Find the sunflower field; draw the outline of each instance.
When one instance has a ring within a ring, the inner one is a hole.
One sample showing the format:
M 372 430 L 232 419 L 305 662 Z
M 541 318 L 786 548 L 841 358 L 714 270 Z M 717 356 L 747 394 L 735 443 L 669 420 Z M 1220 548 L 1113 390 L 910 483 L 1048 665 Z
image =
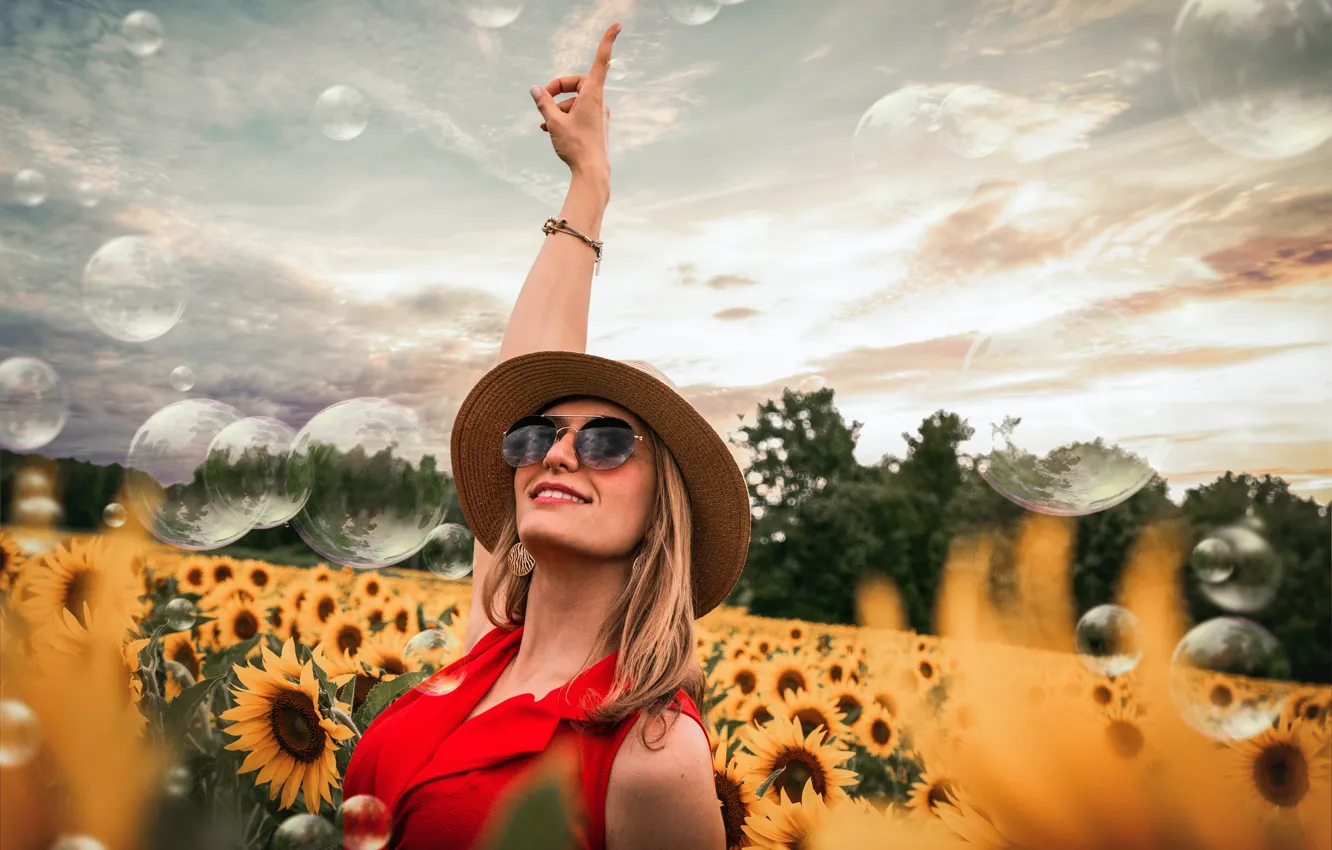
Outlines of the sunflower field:
M 715 784 L 729 847 L 786 848 L 1332 848 L 1332 689 L 1255 676 L 1240 665 L 1181 666 L 1173 650 L 1191 626 L 1181 615 L 1177 576 L 1186 551 L 1169 526 L 1141 533 L 1120 582 L 1120 604 L 1135 613 L 1129 635 L 1122 622 L 1100 646 L 1087 647 L 1068 592 L 1071 523 L 1034 515 L 1022 529 L 1006 594 L 993 593 L 994 546 L 982 537 L 953 543 L 937 603 L 935 637 L 902 629 L 901 605 L 890 584 L 860 588 L 860 627 L 763 618 L 723 606 L 697 623 L 697 652 L 710 686 L 703 710 L 713 733 Z M 383 848 L 389 840 L 389 813 L 374 798 L 343 799 L 339 781 L 361 733 L 396 696 L 439 680 L 431 674 L 461 657 L 471 584 L 408 571 L 293 566 L 176 551 L 124 533 L 66 537 L 47 550 L 27 555 L 12 536 L 0 532 L 0 844 L 4 849 L 125 850 L 132 848 Z M 492 847 L 558 847 L 559 806 L 547 805 L 534 785 L 492 843 Z

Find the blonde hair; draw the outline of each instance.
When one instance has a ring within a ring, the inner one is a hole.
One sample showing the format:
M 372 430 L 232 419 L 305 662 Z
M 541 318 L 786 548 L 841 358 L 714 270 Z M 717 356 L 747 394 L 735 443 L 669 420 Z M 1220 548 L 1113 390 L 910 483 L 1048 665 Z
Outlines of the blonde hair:
M 678 690 L 683 689 L 704 713 L 704 675 L 695 650 L 694 611 L 691 572 L 692 519 L 687 490 L 675 459 L 654 432 L 648 431 L 658 474 L 652 519 L 636 554 L 636 565 L 599 632 L 592 658 L 600 658 L 618 650 L 617 667 L 611 688 L 598 705 L 586 707 L 589 731 L 605 733 L 642 710 L 646 718 L 639 735 L 647 746 L 646 729 L 673 707 Z M 519 542 L 514 511 L 510 508 L 481 590 L 487 617 L 498 628 L 513 628 L 525 619 L 531 575 L 515 576 L 507 567 L 507 554 Z

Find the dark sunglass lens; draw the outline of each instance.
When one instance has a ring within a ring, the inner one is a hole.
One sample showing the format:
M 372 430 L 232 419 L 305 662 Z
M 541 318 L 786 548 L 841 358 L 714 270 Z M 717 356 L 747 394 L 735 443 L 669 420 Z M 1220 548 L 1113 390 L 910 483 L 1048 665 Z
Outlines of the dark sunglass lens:
M 556 432 L 555 426 L 547 420 L 529 420 L 517 422 L 505 436 L 502 443 L 502 453 L 504 461 L 513 468 L 520 468 L 540 462 L 555 442 Z
M 579 432 L 574 443 L 579 462 L 594 470 L 610 470 L 622 465 L 632 453 L 635 442 L 635 436 L 631 427 L 621 419 L 602 418 L 588 423 Z

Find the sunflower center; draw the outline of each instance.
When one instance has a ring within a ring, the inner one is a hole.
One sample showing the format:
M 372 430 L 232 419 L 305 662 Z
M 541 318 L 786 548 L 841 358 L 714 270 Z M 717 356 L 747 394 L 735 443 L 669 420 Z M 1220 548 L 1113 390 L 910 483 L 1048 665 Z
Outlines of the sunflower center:
M 883 747 L 888 745 L 892 741 L 893 735 L 893 731 L 891 725 L 881 718 L 873 721 L 870 726 L 870 736 L 876 745 Z
M 270 714 L 270 724 L 274 740 L 282 750 L 299 762 L 308 764 L 322 758 L 326 743 L 326 733 L 319 724 L 319 717 L 308 695 L 303 692 L 294 690 L 283 690 L 273 698 Z
M 1106 685 L 1098 685 L 1093 689 L 1092 696 L 1093 700 L 1099 705 L 1105 706 L 1111 702 L 1113 696 L 1111 690 Z
M 305 590 L 301 590 L 291 598 L 295 608 L 299 609 L 304 601 L 307 594 Z
M 807 684 L 805 678 L 801 672 L 796 670 L 786 670 L 781 673 L 777 680 L 777 688 L 779 695 L 789 691 L 802 690 L 806 689 Z
M 244 610 L 237 613 L 232 624 L 233 632 L 240 641 L 248 640 L 258 634 L 260 627 L 259 619 L 250 611 Z
M 328 596 L 322 596 L 319 601 L 316 610 L 317 616 L 321 622 L 326 620 L 333 614 L 336 609 L 336 603 L 334 599 Z
M 733 680 L 734 684 L 740 688 L 742 694 L 748 695 L 754 691 L 757 685 L 757 678 L 754 672 L 747 670 L 741 670 L 736 673 Z
M 748 815 L 743 802 L 740 786 L 722 773 L 714 771 L 716 794 L 721 803 L 727 847 L 735 847 L 740 845 L 744 835 L 742 828 Z
M 1280 743 L 1264 749 L 1254 763 L 1253 772 L 1255 784 L 1265 799 L 1278 807 L 1291 807 L 1297 805 L 1308 792 L 1310 783 L 1308 765 L 1300 749 L 1288 743 Z
M 365 586 L 366 594 L 369 596 L 377 596 L 380 591 L 380 587 L 378 583 L 374 581 L 370 581 Z
M 757 645 L 758 651 L 764 654 L 768 654 L 770 650 L 771 646 L 768 641 L 760 641 Z
M 358 673 L 356 676 L 356 682 L 353 694 L 353 710 L 358 709 L 364 701 L 373 687 L 379 683 L 379 678 Z
M 854 694 L 848 693 L 843 693 L 837 697 L 836 703 L 838 710 L 845 715 L 851 714 L 855 709 L 859 709 L 863 707 L 862 703 Z
M 379 625 L 382 621 L 383 618 L 381 609 L 372 609 L 367 613 L 366 617 L 368 625 L 372 627 Z
M 269 624 L 275 629 L 279 629 L 283 626 L 284 618 L 283 610 L 280 606 L 270 609 L 268 620 Z
M 198 567 L 193 567 L 186 574 L 186 580 L 188 584 L 196 586 L 201 585 L 204 579 L 204 574 L 202 569 Z
M 836 662 L 828 667 L 829 678 L 832 682 L 837 683 L 841 682 L 844 676 L 844 667 Z
M 383 657 L 379 666 L 387 673 L 395 675 L 401 675 L 407 672 L 406 667 L 402 659 L 394 657 Z
M 830 731 L 832 727 L 830 722 L 821 712 L 814 708 L 804 708 L 795 712 L 793 719 L 800 724 L 803 736 L 809 736 L 819 725 Z
M 253 584 L 259 588 L 263 588 L 267 586 L 269 579 L 268 573 L 263 570 L 253 570 L 250 575 L 250 579 Z
M 812 781 L 814 792 L 823 797 L 827 788 L 827 778 L 816 756 L 803 749 L 790 749 L 781 754 L 774 763 L 773 771 L 786 767 L 784 771 L 773 784 L 780 786 L 791 800 L 800 800 L 805 784 Z
M 408 620 L 409 612 L 405 609 L 397 612 L 394 618 L 394 625 L 397 630 L 404 633 L 408 630 L 409 624 Z
M 934 670 L 932 663 L 926 660 L 923 660 L 919 663 L 918 668 L 921 678 L 927 681 L 933 678 Z
M 1126 759 L 1133 759 L 1141 750 L 1144 743 L 1143 735 L 1136 725 L 1126 721 L 1118 720 L 1110 723 L 1107 727 L 1106 732 L 1108 741 L 1113 752 L 1120 757 Z
M 189 643 L 181 642 L 174 647 L 170 654 L 169 659 L 184 666 L 196 681 L 201 678 L 201 669 L 198 657 Z
M 885 692 L 880 692 L 874 696 L 874 702 L 882 707 L 891 714 L 896 715 L 894 698 L 889 694 Z
M 944 779 L 934 783 L 930 787 L 927 794 L 927 804 L 931 812 L 939 805 L 947 803 L 952 803 L 955 797 L 955 792 L 951 780 Z
M 339 629 L 336 638 L 336 644 L 339 649 L 355 655 L 361 646 L 363 638 L 360 628 L 354 625 L 348 624 Z
M 101 582 L 101 575 L 85 570 L 74 574 L 67 585 L 63 601 L 64 607 L 74 614 L 79 623 L 86 629 L 88 625 L 84 618 L 84 606 L 86 602 L 89 608 L 93 608 Z
M 751 711 L 750 719 L 753 724 L 761 726 L 773 720 L 773 715 L 764 706 L 760 705 L 754 707 Z
M 219 583 L 232 578 L 234 573 L 231 567 L 225 564 L 214 565 L 213 572 L 214 580 Z
M 1218 708 L 1225 708 L 1229 706 L 1233 700 L 1233 696 L 1229 687 L 1224 684 L 1217 684 L 1212 689 L 1209 696 L 1212 705 Z

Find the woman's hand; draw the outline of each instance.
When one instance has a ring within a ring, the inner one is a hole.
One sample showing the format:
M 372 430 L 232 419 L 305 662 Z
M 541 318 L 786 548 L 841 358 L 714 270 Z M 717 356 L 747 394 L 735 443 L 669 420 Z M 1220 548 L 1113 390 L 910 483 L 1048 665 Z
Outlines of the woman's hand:
M 603 92 L 611 57 L 613 44 L 621 29 L 620 24 L 614 23 L 606 30 L 588 73 L 554 79 L 544 87 L 532 86 L 531 93 L 544 120 L 540 129 L 549 133 L 556 154 L 576 173 L 609 175 L 608 132 L 610 111 L 604 102 Z M 574 93 L 574 97 L 557 103 L 553 98 L 564 93 Z

